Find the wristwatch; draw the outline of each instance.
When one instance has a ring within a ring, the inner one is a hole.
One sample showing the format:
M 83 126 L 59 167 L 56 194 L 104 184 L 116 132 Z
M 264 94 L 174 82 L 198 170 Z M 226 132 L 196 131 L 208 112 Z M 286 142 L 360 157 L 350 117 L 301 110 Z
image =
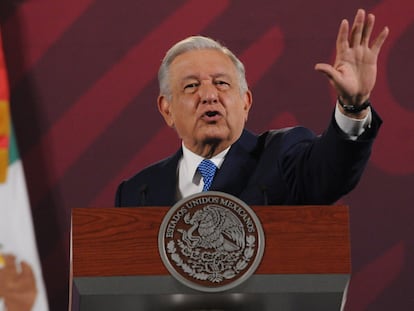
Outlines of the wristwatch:
M 345 112 L 350 113 L 358 113 L 366 109 L 370 106 L 371 106 L 371 103 L 368 98 L 365 102 L 358 106 L 353 105 L 349 105 L 342 102 L 339 96 L 338 97 L 338 101 L 340 105 L 341 105 Z

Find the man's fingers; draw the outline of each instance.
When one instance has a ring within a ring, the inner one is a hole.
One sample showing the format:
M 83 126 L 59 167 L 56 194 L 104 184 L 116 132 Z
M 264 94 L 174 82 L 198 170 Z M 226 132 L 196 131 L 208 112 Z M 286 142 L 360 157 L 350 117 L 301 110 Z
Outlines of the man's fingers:
M 371 49 L 374 53 L 378 55 L 381 48 L 387 37 L 389 33 L 389 29 L 388 27 L 384 27 L 384 28 L 382 31 L 375 40 L 372 45 Z
M 336 42 L 337 48 L 338 51 L 347 49 L 349 46 L 348 36 L 349 34 L 349 24 L 347 20 L 345 18 L 341 23 L 338 31 L 337 40 Z
M 324 63 L 319 63 L 315 65 L 315 70 L 316 70 L 323 73 L 329 77 L 331 79 L 333 79 L 333 77 L 335 74 L 335 70 L 331 65 Z
M 372 14 L 368 14 L 363 31 L 361 42 L 361 44 L 368 47 L 370 39 L 375 22 L 375 16 Z
M 352 28 L 351 32 L 350 45 L 353 47 L 361 44 L 362 36 L 364 28 L 365 22 L 365 12 L 363 9 L 359 9 L 356 14 Z

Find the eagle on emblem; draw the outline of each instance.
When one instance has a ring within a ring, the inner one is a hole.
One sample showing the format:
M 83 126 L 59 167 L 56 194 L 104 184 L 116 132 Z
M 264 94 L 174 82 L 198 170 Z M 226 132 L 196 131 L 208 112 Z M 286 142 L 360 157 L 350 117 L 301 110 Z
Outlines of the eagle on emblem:
M 186 231 L 181 229 L 182 235 L 182 240 L 191 248 L 196 248 L 213 249 L 219 251 L 233 252 L 244 249 L 245 245 L 245 233 L 243 225 L 239 218 L 230 210 L 220 206 L 214 205 L 207 205 L 193 214 L 187 213 L 184 218 L 185 223 L 192 226 Z

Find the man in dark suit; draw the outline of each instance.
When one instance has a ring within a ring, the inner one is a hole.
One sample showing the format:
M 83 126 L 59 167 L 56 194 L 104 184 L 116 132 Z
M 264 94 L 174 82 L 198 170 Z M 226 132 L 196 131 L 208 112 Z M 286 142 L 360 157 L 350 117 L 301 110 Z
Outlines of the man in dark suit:
M 307 204 L 331 204 L 355 187 L 369 158 L 372 144 L 382 121 L 370 106 L 369 98 L 376 80 L 377 59 L 380 49 L 388 34 L 386 27 L 371 44 L 370 39 L 374 24 L 374 16 L 358 9 L 351 31 L 347 21 L 343 20 L 340 26 L 337 39 L 337 51 L 335 65 L 317 64 L 315 69 L 327 75 L 338 94 L 338 99 L 329 128 L 322 135 L 317 136 L 307 129 L 300 127 L 270 131 L 258 136 L 251 133 L 244 128 L 252 102 L 252 95 L 248 88 L 243 65 L 232 52 L 212 39 L 199 36 L 191 37 L 179 42 L 168 51 L 159 69 L 160 94 L 158 100 L 158 107 L 167 124 L 175 129 L 182 141 L 182 146 L 174 155 L 145 169 L 119 185 L 116 196 L 115 206 L 165 205 L 170 206 L 183 197 L 205 190 L 221 191 L 231 194 L 252 205 Z M 214 164 L 206 170 L 213 172 L 212 177 L 206 177 L 199 165 L 205 159 L 209 159 Z

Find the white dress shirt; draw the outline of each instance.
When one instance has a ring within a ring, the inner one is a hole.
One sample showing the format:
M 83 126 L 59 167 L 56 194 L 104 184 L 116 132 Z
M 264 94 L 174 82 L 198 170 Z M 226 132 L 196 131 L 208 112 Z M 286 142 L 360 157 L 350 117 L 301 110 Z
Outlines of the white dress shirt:
M 183 155 L 179 162 L 177 175 L 178 179 L 177 200 L 193 194 L 201 192 L 204 184 L 200 173 L 197 169 L 198 166 L 204 158 L 192 152 L 182 143 Z M 357 119 L 351 118 L 343 114 L 338 108 L 338 102 L 334 114 L 337 123 L 341 130 L 348 135 L 350 140 L 356 140 L 358 136 L 362 134 L 370 125 L 372 117 L 370 107 L 368 107 L 369 111 L 368 115 L 363 119 Z M 210 159 L 217 167 L 219 169 L 223 162 L 226 155 L 230 148 L 229 146 L 228 148 Z
M 357 119 L 351 118 L 343 114 L 338 108 L 338 102 L 335 111 L 335 119 L 338 125 L 343 132 L 348 135 L 350 140 L 356 140 L 365 130 L 365 129 L 370 127 L 372 119 L 371 107 L 368 107 L 369 112 L 364 119 Z
M 191 151 L 182 143 L 183 155 L 178 165 L 178 186 L 177 193 L 178 199 L 197 193 L 202 191 L 204 183 L 200 172 L 197 170 L 198 166 L 204 158 L 196 154 Z M 230 147 L 229 147 L 223 151 L 210 159 L 217 167 L 219 169 L 221 166 L 228 151 L 229 151 Z

